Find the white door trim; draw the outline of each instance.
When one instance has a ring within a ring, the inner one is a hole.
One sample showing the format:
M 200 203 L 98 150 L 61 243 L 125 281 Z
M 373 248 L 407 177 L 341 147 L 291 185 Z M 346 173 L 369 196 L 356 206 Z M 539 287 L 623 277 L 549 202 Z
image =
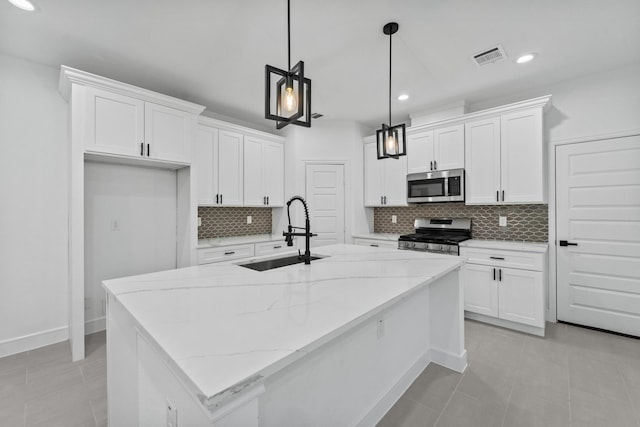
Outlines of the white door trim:
M 351 192 L 351 165 L 349 159 L 336 159 L 322 160 L 314 159 L 304 160 L 304 159 L 299 162 L 299 168 L 296 175 L 304 178 L 297 183 L 296 188 L 297 194 L 306 194 L 306 175 L 307 165 L 342 165 L 344 168 L 344 210 L 345 230 L 344 232 L 345 242 L 351 242 L 352 230 L 353 225 L 352 220 L 354 209 L 353 204 L 353 200 Z
M 549 160 L 548 167 L 549 173 L 548 186 L 549 195 L 548 206 L 548 226 L 549 252 L 548 267 L 549 265 L 548 280 L 549 285 L 548 292 L 549 303 L 546 314 L 546 320 L 550 322 L 557 322 L 557 249 L 556 245 L 557 237 L 556 206 L 556 147 L 564 145 L 591 142 L 599 140 L 620 138 L 640 135 L 640 129 L 630 130 L 596 135 L 584 136 L 573 138 L 554 140 L 550 141 Z

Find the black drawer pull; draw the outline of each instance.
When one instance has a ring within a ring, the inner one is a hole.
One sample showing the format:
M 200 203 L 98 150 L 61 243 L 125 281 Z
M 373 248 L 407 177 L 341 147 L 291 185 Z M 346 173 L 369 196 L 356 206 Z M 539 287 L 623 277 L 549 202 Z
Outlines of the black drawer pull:
M 377 244 L 370 244 L 371 247 L 379 247 L 379 245 Z
M 505 258 L 503 257 L 498 257 L 490 256 L 490 259 L 497 260 L 505 260 Z
M 231 255 L 235 254 L 235 251 L 231 251 L 229 252 L 225 252 L 224 255 Z
M 273 249 L 279 249 L 283 247 L 280 245 L 276 246 L 274 246 Z
M 563 247 L 570 246 L 578 246 L 578 244 L 576 243 L 569 242 L 565 240 L 560 240 L 559 243 L 559 245 Z

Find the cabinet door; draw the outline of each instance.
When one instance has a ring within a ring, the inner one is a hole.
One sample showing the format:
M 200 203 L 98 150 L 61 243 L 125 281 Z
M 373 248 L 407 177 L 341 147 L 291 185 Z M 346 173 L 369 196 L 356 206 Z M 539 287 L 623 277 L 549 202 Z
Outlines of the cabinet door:
M 383 187 L 384 191 L 383 195 L 385 196 L 384 203 L 385 206 L 407 206 L 407 156 L 403 156 L 398 159 L 392 159 L 394 158 L 380 160 L 383 164 L 384 168 L 383 179 Z
M 218 143 L 218 150 L 214 154 L 214 166 L 216 166 L 214 173 L 217 177 L 217 193 L 220 197 L 219 204 L 229 206 L 243 206 L 243 142 L 243 135 L 238 133 L 220 130 L 219 134 Z
M 146 102 L 145 105 L 145 142 L 147 150 L 147 156 L 154 159 L 163 160 L 174 162 L 187 163 L 191 163 L 191 149 L 193 128 L 196 122 L 195 115 L 171 108 Z
M 263 178 L 263 140 L 248 136 L 244 138 L 244 206 L 265 206 L 265 194 Z
M 500 117 L 482 120 L 465 124 L 465 153 L 466 185 L 465 204 L 495 204 L 499 202 L 497 197 L 500 190 Z
M 267 201 L 268 206 L 276 207 L 280 207 L 284 205 L 284 148 L 283 144 L 272 142 L 264 142 L 263 149 L 263 158 L 264 178 L 265 194 L 268 198 Z
M 544 327 L 543 286 L 543 281 L 542 272 L 516 269 L 501 268 L 501 280 L 498 285 L 499 291 L 499 317 L 503 319 L 511 321 L 538 327 Z
M 464 124 L 434 130 L 434 149 L 435 169 L 440 170 L 444 170 L 464 168 Z
M 375 143 L 364 144 L 364 206 L 382 206 L 383 186 L 383 160 L 377 160 L 377 151 Z
M 501 117 L 501 182 L 504 193 L 504 201 L 514 203 L 546 203 L 546 186 L 544 156 L 542 108 L 506 114 Z
M 466 264 L 463 269 L 464 291 L 464 310 L 489 316 L 498 317 L 498 283 L 494 278 L 494 272 L 495 268 L 483 265 L 471 264 Z
M 140 100 L 90 87 L 86 87 L 87 112 L 85 130 L 85 147 L 87 151 L 138 157 L 142 157 L 147 152 L 141 153 L 141 149 L 144 142 L 144 102 Z
M 432 131 L 420 133 L 407 136 L 407 173 L 420 173 L 432 170 L 432 168 L 434 157 L 434 135 Z
M 200 125 L 198 131 L 195 155 L 193 165 L 196 170 L 197 182 L 197 201 L 198 205 L 215 205 L 215 195 L 217 192 L 217 183 L 213 184 L 215 180 L 213 163 L 214 159 L 214 147 L 217 147 L 218 139 L 218 130 L 211 127 Z

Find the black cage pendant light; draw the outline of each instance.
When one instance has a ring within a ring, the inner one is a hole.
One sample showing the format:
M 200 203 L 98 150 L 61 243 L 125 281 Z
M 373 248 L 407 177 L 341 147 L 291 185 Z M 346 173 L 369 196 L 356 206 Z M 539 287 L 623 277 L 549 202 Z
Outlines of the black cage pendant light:
M 392 57 L 392 35 L 398 31 L 399 25 L 394 22 L 386 24 L 383 28 L 384 34 L 389 35 L 390 46 L 389 49 L 389 125 L 383 123 L 381 129 L 376 130 L 377 150 L 378 159 L 392 158 L 397 159 L 401 156 L 406 155 L 406 132 L 405 123 L 392 126 L 391 117 L 391 111 Z
M 265 65 L 265 119 L 276 120 L 276 128 L 280 129 L 290 124 L 311 127 L 311 79 L 304 77 L 304 61 L 299 61 L 292 69 L 291 64 L 290 21 L 290 0 L 287 0 L 287 28 L 288 50 L 288 71 L 283 70 L 269 65 Z

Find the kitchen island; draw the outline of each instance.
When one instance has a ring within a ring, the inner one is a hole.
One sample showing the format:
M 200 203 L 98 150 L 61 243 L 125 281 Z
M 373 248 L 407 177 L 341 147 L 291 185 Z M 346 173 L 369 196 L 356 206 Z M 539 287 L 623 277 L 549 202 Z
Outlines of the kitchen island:
M 458 257 L 348 245 L 318 247 L 313 254 L 324 257 L 308 265 L 300 264 L 259 272 L 239 266 L 243 261 L 206 265 L 105 281 L 108 301 L 107 322 L 107 344 L 109 423 L 113 426 L 141 425 L 208 426 L 374 426 L 431 361 L 461 372 L 467 367 L 464 347 L 462 287 L 458 275 L 462 260 Z

